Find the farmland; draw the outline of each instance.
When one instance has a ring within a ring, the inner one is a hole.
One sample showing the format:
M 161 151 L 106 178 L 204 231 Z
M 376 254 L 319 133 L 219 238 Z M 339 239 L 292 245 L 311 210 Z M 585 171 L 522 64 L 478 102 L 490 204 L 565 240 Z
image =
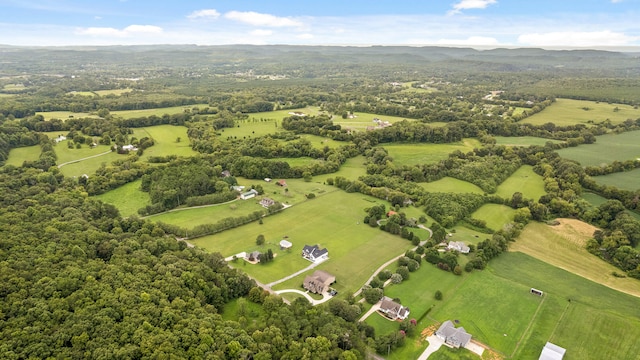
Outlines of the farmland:
M 476 139 L 464 139 L 458 143 L 442 144 L 386 144 L 383 146 L 388 152 L 394 162 L 400 165 L 408 165 L 427 164 L 434 163 L 447 158 L 449 154 L 457 150 L 461 151 L 464 153 L 473 150 L 474 147 L 480 147 L 480 142 Z
M 392 124 L 404 120 L 413 121 L 413 120 L 400 117 L 381 115 L 366 113 L 362 113 L 358 112 L 353 114 L 353 118 L 348 118 L 344 119 L 339 116 L 334 116 L 333 121 L 337 124 L 341 125 L 345 129 L 364 131 L 367 127 L 376 125 L 373 120 L 377 118 L 381 121 L 386 121 Z
M 473 218 L 485 221 L 487 227 L 495 231 L 502 229 L 504 225 L 512 221 L 514 216 L 515 210 L 505 205 L 489 204 L 485 204 L 477 210 L 472 214 L 472 218 Z
M 546 193 L 544 189 L 544 182 L 541 176 L 535 173 L 532 166 L 528 165 L 523 165 L 501 184 L 498 187 L 496 194 L 504 198 L 511 198 L 515 192 L 521 192 L 524 198 L 537 200 Z
M 498 145 L 513 146 L 530 146 L 534 145 L 543 146 L 548 142 L 555 143 L 561 143 L 562 141 L 531 136 L 513 137 L 495 136 L 497 146 Z
M 550 106 L 538 113 L 526 118 L 523 122 L 536 125 L 542 125 L 546 123 L 553 123 L 558 126 L 562 126 L 580 124 L 587 124 L 600 123 L 609 120 L 615 124 L 623 122 L 628 119 L 635 119 L 640 118 L 640 110 L 636 109 L 629 105 L 589 101 L 566 99 L 559 98 Z
M 587 144 L 558 150 L 560 156 L 577 161 L 584 166 L 598 166 L 610 163 L 616 160 L 620 161 L 640 159 L 640 131 L 631 131 L 618 134 L 608 134 L 597 137 L 596 143 L 592 144 Z
M 192 156 L 198 153 L 191 148 L 187 134 L 187 128 L 183 126 L 163 125 L 141 128 L 136 128 L 133 135 L 139 139 L 146 136 L 153 138 L 154 145 L 144 150 L 142 157 L 143 160 L 151 156 L 165 156 L 169 155 L 186 156 Z M 180 138 L 179 142 L 176 140 Z
M 613 186 L 623 190 L 634 191 L 640 189 L 640 184 L 637 179 L 640 179 L 640 169 L 634 169 L 629 171 L 614 173 L 606 175 L 592 177 L 596 182 L 602 185 Z

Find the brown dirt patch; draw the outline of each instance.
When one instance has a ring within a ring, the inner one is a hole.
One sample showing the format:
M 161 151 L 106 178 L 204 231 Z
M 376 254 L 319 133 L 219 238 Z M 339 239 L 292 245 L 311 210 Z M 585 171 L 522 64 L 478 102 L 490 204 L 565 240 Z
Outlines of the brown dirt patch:
M 559 224 L 557 225 L 550 226 L 551 229 L 560 236 L 577 245 L 581 246 L 585 246 L 588 239 L 592 238 L 594 233 L 598 228 L 582 221 L 574 219 L 562 218 L 556 219 Z
M 432 335 L 436 332 L 437 328 L 435 324 L 426 328 L 421 331 L 421 337 L 423 337 L 425 338 Z

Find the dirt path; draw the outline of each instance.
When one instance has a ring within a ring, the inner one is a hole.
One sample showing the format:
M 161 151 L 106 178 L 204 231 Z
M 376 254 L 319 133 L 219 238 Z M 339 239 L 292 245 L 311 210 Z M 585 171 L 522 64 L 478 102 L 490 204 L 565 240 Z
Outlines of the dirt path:
M 58 168 L 60 168 L 66 165 L 79 162 L 90 159 L 106 155 L 112 152 L 111 150 L 109 151 L 95 155 L 83 158 L 70 161 L 57 165 Z

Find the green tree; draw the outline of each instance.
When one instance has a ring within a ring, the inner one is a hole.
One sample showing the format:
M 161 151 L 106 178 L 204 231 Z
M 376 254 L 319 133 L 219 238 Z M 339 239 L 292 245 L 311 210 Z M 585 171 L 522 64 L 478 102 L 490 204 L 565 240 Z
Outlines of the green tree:
M 256 239 L 256 243 L 259 247 L 260 246 L 264 245 L 266 240 L 265 241 L 265 236 L 263 234 L 259 234 Z

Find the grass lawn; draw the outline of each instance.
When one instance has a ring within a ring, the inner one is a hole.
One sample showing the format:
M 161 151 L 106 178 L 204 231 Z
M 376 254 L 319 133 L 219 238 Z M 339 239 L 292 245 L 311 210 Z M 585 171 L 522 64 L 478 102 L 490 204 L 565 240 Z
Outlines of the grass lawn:
M 141 160 L 144 160 L 151 156 L 165 156 L 169 155 L 186 156 L 191 156 L 199 154 L 191 148 L 187 132 L 187 128 L 184 126 L 162 125 L 142 128 L 136 128 L 133 135 L 139 139 L 146 136 L 150 137 L 154 139 L 154 145 L 144 150 Z M 182 138 L 180 142 L 176 141 L 178 137 Z
M 352 292 L 359 288 L 379 265 L 412 247 L 408 241 L 363 224 L 364 209 L 380 201 L 360 194 L 335 191 L 296 205 L 277 214 L 264 219 L 264 224 L 252 223 L 213 235 L 193 240 L 194 244 L 209 251 L 216 251 L 228 256 L 251 249 L 255 244 L 256 235 L 263 234 L 268 241 L 276 244 L 286 234 L 294 245 L 290 253 L 278 254 L 274 262 L 263 266 L 239 265 L 242 269 L 262 282 L 268 283 L 284 277 L 311 264 L 298 255 L 305 244 L 317 244 L 328 249 L 330 259 L 316 268 L 328 271 L 337 276 L 337 283 L 333 286 L 341 293 Z M 304 275 L 300 275 L 299 282 L 301 283 Z
M 318 181 L 323 182 L 328 178 L 334 178 L 340 176 L 350 180 L 355 180 L 362 176 L 366 175 L 366 167 L 364 164 L 366 160 L 365 156 L 360 155 L 353 158 L 349 158 L 340 168 L 337 172 L 333 173 L 314 176 L 314 181 Z
M 478 355 L 474 353 L 469 350 L 462 348 L 455 349 L 445 346 L 441 346 L 439 350 L 429 356 L 429 360 L 478 360 Z M 484 352 L 482 358 L 485 359 L 485 354 L 488 352 Z
M 301 157 L 297 158 L 278 158 L 268 159 L 271 161 L 282 161 L 286 162 L 292 167 L 301 167 L 309 165 L 315 162 L 322 163 L 324 163 L 324 160 L 312 159 L 314 158 L 306 157 Z
M 110 153 L 93 158 L 77 162 L 67 164 L 60 168 L 60 172 L 66 176 L 71 177 L 77 177 L 86 174 L 90 176 L 96 172 L 100 167 L 103 163 L 107 165 L 116 160 L 123 159 L 127 157 L 127 155 L 118 154 L 115 152 L 110 152 Z
M 224 320 L 238 321 L 241 316 L 243 316 L 248 319 L 253 319 L 266 314 L 266 313 L 260 304 L 254 303 L 245 298 L 241 298 L 237 299 L 234 299 L 225 304 L 223 310 L 221 314 Z M 245 304 L 240 306 L 240 303 Z
M 615 124 L 620 123 L 628 119 L 635 119 L 640 117 L 640 109 L 634 109 L 633 106 L 620 104 L 611 104 L 600 102 L 578 100 L 566 99 L 557 99 L 555 103 L 540 112 L 522 120 L 522 122 L 536 125 L 540 125 L 551 122 L 559 126 L 582 124 L 599 123 L 608 119 Z
M 374 118 L 378 118 L 382 121 L 387 121 L 392 124 L 398 122 L 405 120 L 412 121 L 416 120 L 399 117 L 366 113 L 361 113 L 357 112 L 359 113 L 354 113 L 355 117 L 351 119 L 344 119 L 340 116 L 334 116 L 333 121 L 335 124 L 339 124 L 343 129 L 347 129 L 363 131 L 369 126 L 374 126 L 376 125 L 373 121 Z
M 109 145 L 98 145 L 92 148 L 84 143 L 80 149 L 76 149 L 75 146 L 71 148 L 68 148 L 68 144 L 70 140 L 65 140 L 60 142 L 54 147 L 57 157 L 57 164 L 61 164 L 85 158 L 107 152 L 111 150 Z M 98 164 L 105 161 L 100 161 L 100 157 L 86 161 L 98 161 Z
M 512 137 L 497 136 L 495 137 L 497 145 L 514 146 L 530 146 L 535 145 L 544 146 L 547 142 L 558 143 L 562 143 L 563 141 L 530 136 Z
M 159 117 L 165 114 L 173 115 L 182 113 L 186 110 L 190 110 L 194 108 L 194 107 L 203 108 L 209 107 L 209 104 L 194 104 L 192 105 L 188 105 L 171 107 L 159 108 L 146 109 L 138 110 L 132 110 L 110 111 L 112 116 L 125 118 L 146 117 L 154 115 Z
M 487 227 L 495 231 L 497 231 L 503 228 L 503 226 L 512 221 L 515 213 L 515 210 L 510 207 L 505 205 L 491 204 L 485 204 L 477 210 L 472 214 L 472 218 L 483 220 L 486 222 Z
M 65 93 L 68 95 L 85 96 L 92 97 L 97 95 L 94 92 L 90 91 L 72 91 Z
M 22 166 L 24 161 L 33 161 L 38 160 L 41 153 L 41 148 L 38 144 L 33 146 L 14 148 L 10 150 L 8 158 L 5 163 L 5 165 L 12 165 L 18 167 Z
M 104 202 L 111 204 L 117 207 L 123 217 L 125 217 L 136 214 L 138 209 L 150 204 L 149 194 L 140 190 L 141 180 L 137 180 L 118 187 L 118 188 L 96 196 L 94 197 Z
M 501 184 L 498 187 L 496 194 L 504 198 L 510 199 L 515 192 L 521 192 L 525 198 L 530 199 L 537 200 L 546 193 L 544 189 L 544 182 L 542 177 L 534 172 L 532 166 L 528 165 L 523 165 Z
M 60 111 L 53 111 L 49 112 L 36 112 L 36 115 L 42 115 L 45 120 L 57 119 L 64 120 L 71 118 L 100 118 L 96 115 L 92 115 L 88 113 L 82 112 Z
M 426 190 L 430 192 L 455 193 L 470 193 L 483 194 L 485 193 L 481 188 L 474 184 L 461 180 L 454 178 L 449 177 L 445 177 L 441 179 L 433 182 L 427 183 L 420 183 L 421 186 Z
M 611 288 L 640 297 L 640 281 L 630 278 L 620 278 L 612 276 L 613 272 L 623 273 L 620 269 L 589 253 L 585 248 L 585 244 L 597 228 L 590 225 L 574 219 L 559 219 L 561 225 L 551 226 L 543 223 L 533 222 L 527 225 L 515 243 L 511 244 L 510 251 L 517 251 L 527 254 L 540 260 Z
M 455 241 L 461 241 L 468 245 L 469 244 L 476 244 L 486 239 L 490 239 L 493 235 L 481 232 L 468 228 L 463 225 L 456 225 L 451 231 L 452 237 L 451 235 L 450 240 Z
M 231 139 L 235 139 L 254 138 L 270 134 L 273 134 L 280 131 L 285 131 L 279 125 L 274 118 L 267 121 L 254 122 L 248 121 L 244 121 L 232 128 L 225 128 L 218 131 L 220 134 L 220 139 L 224 140 Z
M 341 141 L 337 141 L 332 139 L 310 134 L 301 134 L 300 136 L 301 138 L 309 140 L 314 147 L 321 149 L 327 146 L 330 148 L 337 148 L 340 146 L 350 144 L 347 142 Z
M 215 223 L 224 218 L 231 217 L 237 217 L 244 216 L 256 211 L 263 209 L 259 202 L 258 198 L 244 200 L 239 200 L 226 204 L 220 204 L 204 207 L 179 209 L 175 211 L 149 216 L 148 219 L 155 222 L 161 222 L 178 226 L 189 229 L 199 225 Z
M 383 145 L 395 163 L 402 165 L 411 165 L 435 163 L 441 160 L 447 159 L 449 154 L 457 150 L 459 150 L 465 153 L 472 150 L 475 147 L 481 146 L 479 140 L 467 138 L 459 142 L 446 144 L 428 144 L 424 143 L 416 144 L 387 144 Z
M 640 169 L 637 168 L 632 170 L 623 172 L 614 173 L 602 176 L 596 176 L 592 178 L 599 184 L 609 186 L 613 186 L 623 190 L 634 191 L 640 189 L 640 184 L 637 179 L 640 179 Z
M 517 359 L 537 359 L 546 341 L 550 341 L 567 349 L 566 359 L 636 359 L 640 351 L 640 344 L 637 340 L 640 335 L 640 299 L 614 290 L 553 266 L 520 252 L 508 252 L 491 261 L 487 273 L 491 273 L 494 278 L 501 278 L 519 287 L 514 287 L 514 291 L 523 291 L 527 297 L 536 298 L 528 293 L 530 286 L 545 291 L 545 301 L 538 315 L 512 358 Z M 486 312 L 496 317 L 509 316 L 517 319 L 516 313 L 510 314 L 503 300 L 497 300 L 493 307 L 499 311 Z M 476 302 L 472 300 L 469 307 L 474 308 Z M 467 328 L 473 335 L 473 328 Z
M 640 159 L 640 131 L 632 131 L 618 134 L 608 134 L 597 137 L 596 143 L 592 144 L 585 144 L 575 147 L 558 150 L 560 156 L 577 161 L 584 166 L 598 166 L 610 163 L 616 160 L 620 161 Z

